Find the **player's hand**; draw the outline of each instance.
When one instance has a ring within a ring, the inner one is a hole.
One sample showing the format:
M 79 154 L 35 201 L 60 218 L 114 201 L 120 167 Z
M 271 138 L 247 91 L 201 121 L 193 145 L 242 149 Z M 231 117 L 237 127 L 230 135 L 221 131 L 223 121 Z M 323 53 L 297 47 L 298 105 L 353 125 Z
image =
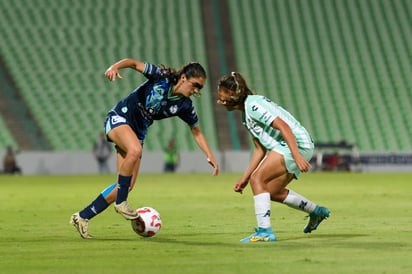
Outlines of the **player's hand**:
M 310 164 L 303 156 L 299 155 L 298 155 L 295 160 L 296 164 L 301 172 L 308 172 L 310 170 L 311 166 Z
M 248 185 L 248 181 L 244 181 L 240 180 L 236 182 L 233 188 L 233 190 L 236 192 L 240 192 L 238 193 L 243 194 L 243 192 L 244 188 Z
M 113 81 L 117 78 L 122 79 L 122 77 L 119 72 L 118 69 L 117 69 L 112 66 L 111 66 L 106 70 L 105 75 L 105 77 L 108 78 L 109 81 Z
M 219 168 L 217 162 L 213 159 L 207 158 L 208 163 L 214 168 L 213 174 L 211 175 L 216 176 L 217 176 L 219 172 Z

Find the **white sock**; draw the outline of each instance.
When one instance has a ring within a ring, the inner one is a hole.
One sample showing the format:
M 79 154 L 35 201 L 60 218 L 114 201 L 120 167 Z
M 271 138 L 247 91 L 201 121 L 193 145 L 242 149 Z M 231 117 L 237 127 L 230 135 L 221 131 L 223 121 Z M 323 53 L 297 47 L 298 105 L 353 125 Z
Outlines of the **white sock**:
M 293 208 L 304 211 L 308 213 L 309 213 L 313 212 L 316 206 L 317 205 L 313 202 L 304 197 L 297 193 L 291 190 L 289 190 L 289 192 L 283 203 Z
M 265 192 L 254 196 L 254 200 L 255 212 L 257 220 L 257 223 L 258 227 L 265 228 L 269 228 L 271 227 L 270 218 L 270 204 L 271 200 L 270 199 L 270 194 L 267 192 Z

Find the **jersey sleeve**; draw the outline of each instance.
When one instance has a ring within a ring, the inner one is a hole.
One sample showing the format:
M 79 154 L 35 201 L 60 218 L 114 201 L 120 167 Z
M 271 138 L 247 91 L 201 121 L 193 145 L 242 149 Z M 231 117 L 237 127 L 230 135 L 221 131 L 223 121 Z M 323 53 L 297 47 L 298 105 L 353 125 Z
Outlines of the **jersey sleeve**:
M 163 70 L 159 67 L 153 64 L 149 63 L 145 63 L 145 68 L 142 74 L 148 79 L 151 80 L 156 80 L 162 77 L 163 75 Z
M 272 101 L 265 97 L 258 97 L 258 98 L 251 101 L 247 105 L 249 117 L 250 117 L 254 120 L 264 124 L 268 126 L 270 126 L 275 119 L 278 115 L 277 111 L 276 110 L 276 106 Z
M 190 99 L 187 99 L 184 104 L 184 107 L 183 107 L 178 115 L 178 117 L 188 124 L 191 128 L 196 127 L 199 123 L 198 117 L 193 105 Z

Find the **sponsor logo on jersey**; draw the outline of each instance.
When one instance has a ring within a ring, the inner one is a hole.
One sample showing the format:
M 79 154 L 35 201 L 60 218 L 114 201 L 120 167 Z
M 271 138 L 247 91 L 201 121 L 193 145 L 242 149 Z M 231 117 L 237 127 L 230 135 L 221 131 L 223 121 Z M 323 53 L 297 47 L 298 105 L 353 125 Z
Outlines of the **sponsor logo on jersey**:
M 254 120 L 249 117 L 247 117 L 247 122 L 246 120 L 247 127 L 248 129 L 253 131 L 254 132 L 258 134 L 263 130 Z
M 153 119 L 151 116 L 151 112 L 150 114 L 147 108 L 146 110 L 143 104 L 139 102 L 138 104 L 138 108 L 140 112 L 144 118 L 145 119 L 151 123 L 152 123 Z M 153 112 L 153 109 L 152 110 Z

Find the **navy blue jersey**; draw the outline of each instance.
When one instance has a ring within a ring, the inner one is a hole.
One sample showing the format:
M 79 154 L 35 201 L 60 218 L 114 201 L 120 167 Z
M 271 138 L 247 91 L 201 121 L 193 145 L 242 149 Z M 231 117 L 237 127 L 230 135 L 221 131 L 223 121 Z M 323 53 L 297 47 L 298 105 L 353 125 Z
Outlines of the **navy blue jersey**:
M 109 112 L 108 116 L 116 115 L 124 118 L 127 124 L 131 126 L 139 139 L 143 141 L 147 133 L 148 127 L 152 124 L 154 120 L 159 120 L 173 116 L 177 116 L 184 121 L 191 127 L 198 126 L 198 118 L 191 99 L 183 96 L 172 96 L 173 86 L 171 80 L 164 76 L 164 70 L 157 66 L 152 64 L 146 63 L 143 73 L 147 80 L 135 89 L 126 97 L 117 103 Z

